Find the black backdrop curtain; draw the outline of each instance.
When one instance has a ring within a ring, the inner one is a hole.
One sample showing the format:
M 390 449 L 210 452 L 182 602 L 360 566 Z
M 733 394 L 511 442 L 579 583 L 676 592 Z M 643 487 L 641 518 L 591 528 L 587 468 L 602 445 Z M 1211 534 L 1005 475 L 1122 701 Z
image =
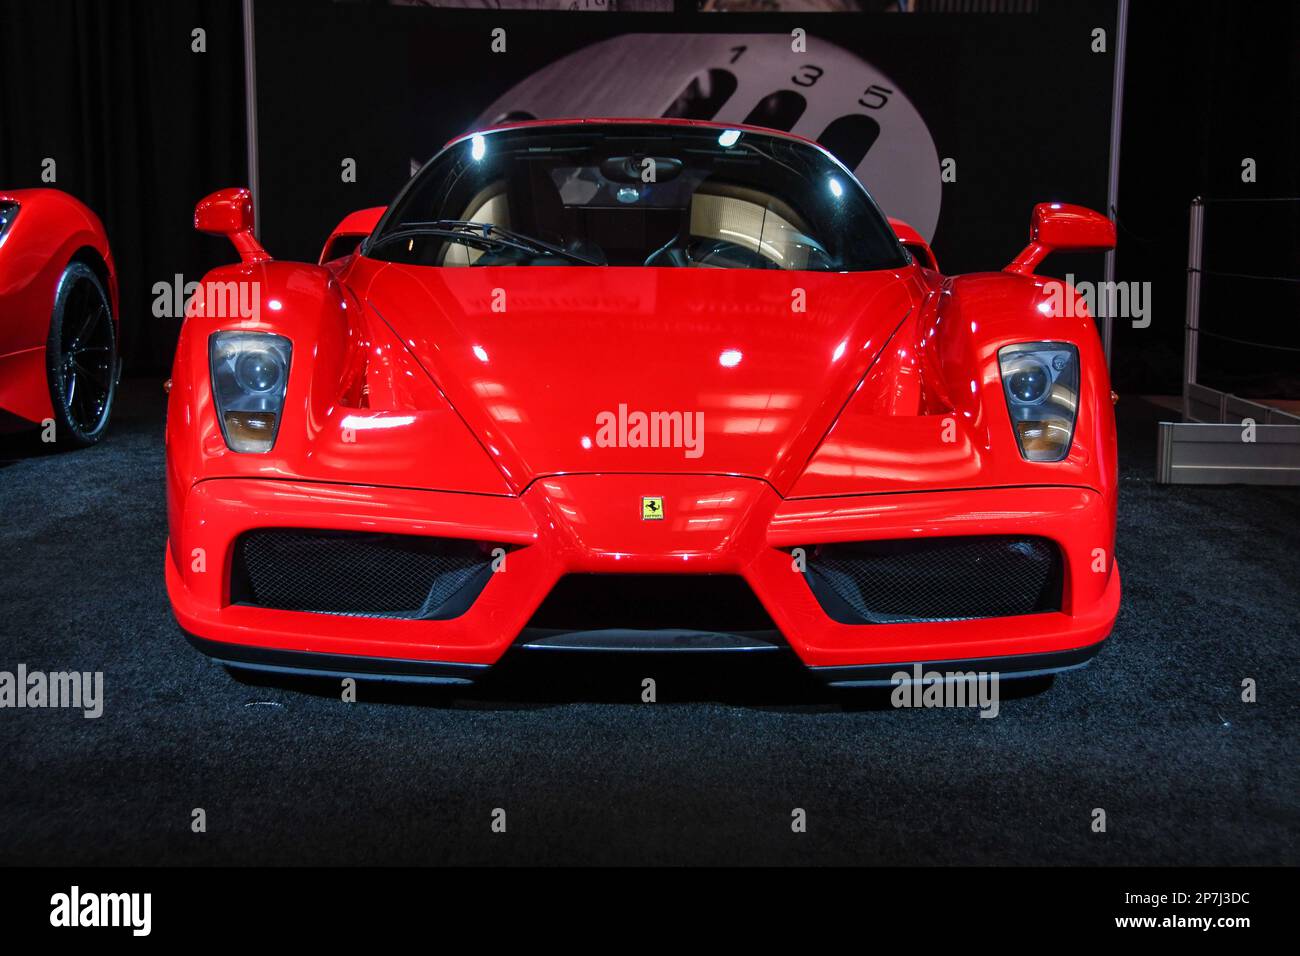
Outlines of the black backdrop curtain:
M 237 0 L 0 0 L 0 187 L 39 187 L 42 158 L 58 161 L 58 187 L 78 196 L 104 219 L 119 267 L 128 369 L 154 373 L 168 368 L 179 320 L 152 317 L 152 285 L 181 273 L 188 282 L 232 255 L 222 240 L 195 234 L 190 225 L 193 202 L 215 188 L 246 183 L 241 8 Z M 1177 4 L 1135 0 L 1131 10 L 1119 206 L 1119 279 L 1154 283 L 1153 324 L 1145 331 L 1117 321 L 1113 375 L 1121 392 L 1178 392 L 1181 372 L 1188 204 L 1192 196 L 1300 196 L 1300 112 L 1300 9 L 1290 3 L 1239 4 L 1222 0 L 1192 0 Z M 1207 216 L 1211 254 L 1221 269 L 1279 271 L 1300 261 L 1295 211 L 1258 207 Z M 1232 287 L 1218 279 L 1206 288 L 1206 328 L 1292 346 L 1300 345 L 1295 318 L 1300 287 L 1282 284 Z M 1202 378 L 1245 394 L 1300 396 L 1300 353 L 1254 349 L 1217 339 L 1203 348 Z M 1241 159 L 1257 159 L 1258 182 L 1241 183 Z M 206 29 L 207 53 L 191 53 L 191 30 Z M 263 87 L 278 80 L 270 68 L 259 77 Z
M 198 235 L 191 226 L 194 203 L 213 189 L 247 182 L 241 8 L 237 0 L 0 0 L 0 186 L 7 188 L 54 187 L 77 196 L 103 219 L 119 271 L 126 370 L 155 373 L 168 370 L 180 319 L 153 317 L 153 285 L 181 273 L 186 281 L 198 281 L 205 270 L 233 257 L 224 240 Z M 55 159 L 57 182 L 41 182 L 42 160 Z M 191 52 L 193 30 L 206 30 L 206 53 Z
M 1290 2 L 1241 3 L 1230 0 L 1188 0 L 1176 4 L 1139 0 L 1131 4 L 1118 204 L 1118 279 L 1152 283 L 1152 325 L 1144 330 L 1116 320 L 1111 374 L 1118 390 L 1130 393 L 1175 394 L 1181 391 L 1186 296 L 1189 204 L 1194 196 L 1247 199 L 1300 195 L 1300 5 Z M 1237 338 L 1268 342 L 1285 348 L 1261 349 L 1206 336 L 1201 343 L 1200 380 L 1247 397 L 1300 399 L 1300 352 L 1284 350 L 1300 347 L 1300 283 L 1204 277 L 1201 328 Z M 1300 204 L 1249 203 L 1207 205 L 1205 268 L 1251 274 L 1300 275 Z M 1257 160 L 1257 182 L 1242 182 L 1242 160 Z

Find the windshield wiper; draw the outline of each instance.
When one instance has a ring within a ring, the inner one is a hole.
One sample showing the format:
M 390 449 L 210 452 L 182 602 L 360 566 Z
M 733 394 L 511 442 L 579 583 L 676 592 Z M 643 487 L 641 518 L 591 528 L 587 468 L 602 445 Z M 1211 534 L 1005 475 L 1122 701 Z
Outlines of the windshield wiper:
M 486 249 L 503 247 L 516 249 L 536 255 L 547 254 L 558 256 L 581 264 L 595 266 L 603 264 L 579 255 L 552 243 L 488 223 L 462 220 L 441 219 L 429 221 L 419 221 L 404 224 L 392 233 L 377 238 L 371 245 L 372 249 L 394 240 L 417 237 L 434 237 L 447 239 Z

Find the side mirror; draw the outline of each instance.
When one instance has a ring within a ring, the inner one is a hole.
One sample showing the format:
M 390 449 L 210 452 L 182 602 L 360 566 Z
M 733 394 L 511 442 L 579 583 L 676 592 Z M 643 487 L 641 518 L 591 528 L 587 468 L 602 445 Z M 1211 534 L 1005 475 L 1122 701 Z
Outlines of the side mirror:
M 354 251 L 362 239 L 368 237 L 374 230 L 387 207 L 371 207 L 349 213 L 333 230 L 322 249 L 318 263 L 322 264 L 348 255 Z
M 1082 206 L 1058 203 L 1040 203 L 1034 207 L 1031 219 L 1030 243 L 1003 271 L 1028 275 L 1053 251 L 1100 251 L 1114 248 L 1116 241 L 1115 224 L 1102 214 Z
M 937 261 L 929 245 L 916 229 L 901 220 L 889 216 L 888 221 L 900 242 L 923 268 L 938 271 Z
M 239 187 L 220 190 L 202 199 L 195 207 L 194 222 L 196 230 L 210 234 L 226 236 L 232 242 L 244 263 L 264 262 L 271 258 L 253 235 L 254 217 L 251 192 L 247 188 Z

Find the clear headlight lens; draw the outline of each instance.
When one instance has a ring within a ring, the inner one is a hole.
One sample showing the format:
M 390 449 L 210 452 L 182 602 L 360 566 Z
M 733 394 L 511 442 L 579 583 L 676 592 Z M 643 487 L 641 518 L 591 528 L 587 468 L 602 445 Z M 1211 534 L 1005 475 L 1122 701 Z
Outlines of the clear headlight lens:
M 223 331 L 210 336 L 210 364 L 212 391 L 226 444 L 232 451 L 244 453 L 265 453 L 274 445 L 284 401 L 292 350 L 290 341 L 283 336 L 263 332 Z
M 1059 461 L 1067 456 L 1071 443 L 1078 405 L 1079 383 L 1079 363 L 1077 347 L 1068 343 L 1040 342 L 1006 346 L 999 350 L 998 358 L 1007 406 L 1022 456 L 1029 461 Z

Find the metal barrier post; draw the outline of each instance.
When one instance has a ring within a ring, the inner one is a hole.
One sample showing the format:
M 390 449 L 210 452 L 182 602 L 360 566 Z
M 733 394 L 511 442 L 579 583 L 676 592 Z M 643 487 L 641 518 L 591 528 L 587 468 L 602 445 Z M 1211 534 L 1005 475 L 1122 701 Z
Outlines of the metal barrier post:
M 1197 197 L 1191 202 L 1190 217 L 1185 331 L 1184 383 L 1183 388 L 1183 420 L 1190 420 L 1190 386 L 1197 382 L 1201 277 L 1203 246 L 1204 205 L 1201 197 Z
M 1109 218 L 1117 219 L 1117 211 L 1126 50 L 1126 42 L 1129 8 L 1129 0 L 1119 0 L 1117 15 L 1115 55 L 1112 83 L 1112 95 L 1107 197 L 1107 214 Z M 1111 308 L 1107 308 L 1101 324 L 1103 348 L 1108 368 L 1112 365 L 1112 352 L 1114 321 Z M 1107 289 L 1113 289 L 1116 270 L 1116 249 L 1112 248 L 1105 253 L 1104 274 Z
M 257 101 L 253 0 L 243 0 L 242 6 L 243 24 L 243 43 L 245 74 L 245 91 L 248 185 L 252 196 L 254 211 L 254 235 L 261 235 L 262 222 L 260 208 L 260 176 L 258 148 Z

